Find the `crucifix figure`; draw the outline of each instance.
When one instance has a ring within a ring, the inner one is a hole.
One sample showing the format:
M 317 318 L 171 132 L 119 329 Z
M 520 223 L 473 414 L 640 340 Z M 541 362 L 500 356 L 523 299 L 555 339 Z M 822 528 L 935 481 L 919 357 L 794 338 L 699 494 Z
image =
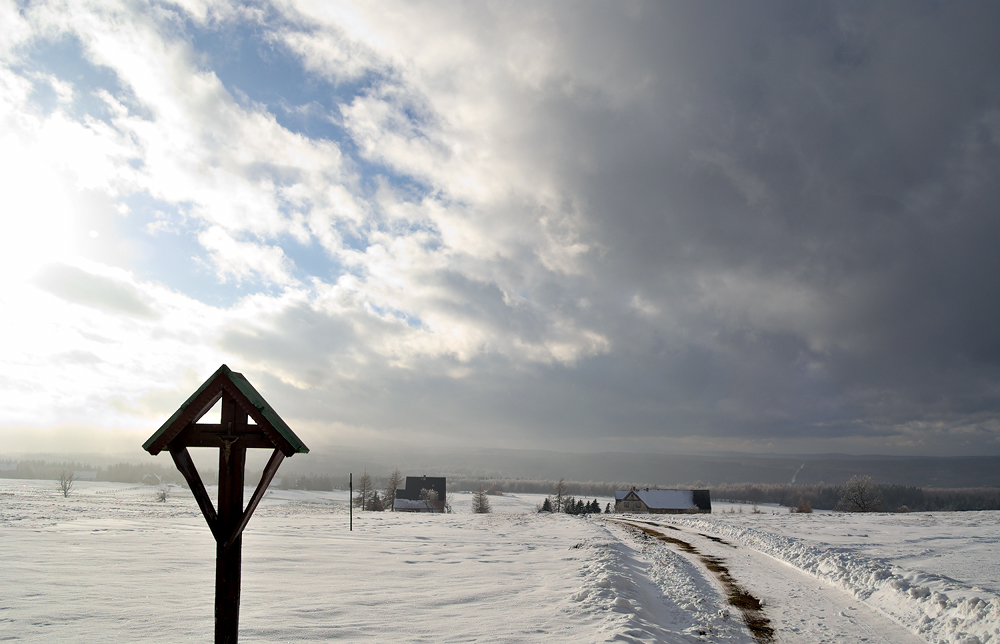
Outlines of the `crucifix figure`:
M 217 542 L 215 625 L 215 644 L 237 644 L 240 597 L 242 533 L 284 458 L 297 453 L 307 453 L 308 449 L 243 376 L 223 365 L 144 443 L 143 448 L 154 456 L 166 448 L 187 482 Z M 219 480 L 218 511 L 213 505 L 188 451 L 189 446 L 219 448 Z M 273 449 L 272 454 L 249 502 L 244 509 L 243 499 L 246 451 L 255 448 Z M 197 422 L 221 399 L 221 419 L 218 425 Z

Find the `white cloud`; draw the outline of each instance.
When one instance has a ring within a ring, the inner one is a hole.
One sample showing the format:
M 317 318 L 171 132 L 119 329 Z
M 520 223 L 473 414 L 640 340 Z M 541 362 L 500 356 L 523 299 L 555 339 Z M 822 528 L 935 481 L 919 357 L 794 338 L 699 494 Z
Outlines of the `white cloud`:
M 237 241 L 216 225 L 199 234 L 199 240 L 212 256 L 215 262 L 220 280 L 225 282 L 230 276 L 238 282 L 248 276 L 259 276 L 265 283 L 281 285 L 292 285 L 298 282 L 290 273 L 290 262 L 280 247 Z

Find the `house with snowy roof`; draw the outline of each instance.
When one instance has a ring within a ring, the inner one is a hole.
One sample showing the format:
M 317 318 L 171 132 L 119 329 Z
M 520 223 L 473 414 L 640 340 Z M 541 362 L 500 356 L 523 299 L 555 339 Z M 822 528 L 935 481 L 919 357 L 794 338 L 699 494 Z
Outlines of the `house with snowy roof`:
M 405 488 L 397 489 L 396 496 L 393 506 L 394 511 L 413 512 L 433 512 L 444 513 L 446 506 L 446 477 L 429 477 L 425 475 L 421 477 L 406 477 L 406 483 Z
M 629 490 L 618 490 L 615 494 L 615 513 L 674 514 L 699 513 L 711 513 L 710 490 L 651 489 L 647 488 L 638 489 L 633 487 Z

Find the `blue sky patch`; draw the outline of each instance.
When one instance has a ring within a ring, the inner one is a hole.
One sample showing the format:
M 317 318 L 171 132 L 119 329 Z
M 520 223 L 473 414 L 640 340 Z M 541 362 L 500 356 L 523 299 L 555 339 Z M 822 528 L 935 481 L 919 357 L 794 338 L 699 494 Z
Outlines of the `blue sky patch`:
M 113 113 L 98 93 L 103 89 L 125 106 L 130 112 L 145 118 L 151 117 L 149 111 L 139 103 L 131 89 L 122 83 L 114 70 L 108 67 L 94 64 L 88 59 L 83 45 L 76 36 L 66 35 L 57 40 L 35 40 L 28 50 L 28 56 L 24 65 L 12 67 L 14 71 L 34 80 L 34 90 L 32 99 L 41 109 L 44 114 L 49 114 L 59 106 L 58 94 L 52 84 L 39 75 L 53 76 L 73 87 L 73 101 L 63 108 L 73 117 L 81 121 L 86 115 L 110 124 Z

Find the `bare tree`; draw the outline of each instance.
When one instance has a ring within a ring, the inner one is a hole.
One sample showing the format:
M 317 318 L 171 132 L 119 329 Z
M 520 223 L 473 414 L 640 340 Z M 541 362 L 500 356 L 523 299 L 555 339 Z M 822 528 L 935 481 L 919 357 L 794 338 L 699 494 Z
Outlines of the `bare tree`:
M 438 500 L 439 496 L 436 490 L 423 488 L 420 491 L 420 500 L 424 502 L 426 509 L 434 509 L 434 503 Z
M 843 511 L 854 512 L 876 512 L 880 510 L 883 501 L 881 493 L 871 477 L 866 475 L 864 476 L 853 476 L 845 485 L 837 508 Z
M 370 475 L 365 468 L 364 473 L 360 476 L 355 486 L 356 495 L 353 501 L 355 507 L 366 510 L 370 507 L 371 497 L 374 490 Z
M 158 488 L 156 497 L 159 502 L 166 503 L 168 496 L 168 489 L 164 486 L 160 486 L 162 487 Z
M 58 488 L 63 494 L 66 498 L 72 490 L 76 476 L 72 473 L 64 470 L 60 474 L 58 482 Z
M 553 504 L 553 512 L 560 512 L 564 510 L 564 498 L 566 497 L 568 488 L 563 478 L 560 478 L 553 488 L 554 503 Z
M 486 492 L 482 484 L 480 483 L 473 495 L 471 508 L 473 513 L 490 513 L 491 511 L 490 503 Z
M 383 500 L 386 507 L 393 510 L 396 497 L 396 492 L 399 487 L 404 484 L 404 480 L 398 466 L 390 475 L 384 490 Z

